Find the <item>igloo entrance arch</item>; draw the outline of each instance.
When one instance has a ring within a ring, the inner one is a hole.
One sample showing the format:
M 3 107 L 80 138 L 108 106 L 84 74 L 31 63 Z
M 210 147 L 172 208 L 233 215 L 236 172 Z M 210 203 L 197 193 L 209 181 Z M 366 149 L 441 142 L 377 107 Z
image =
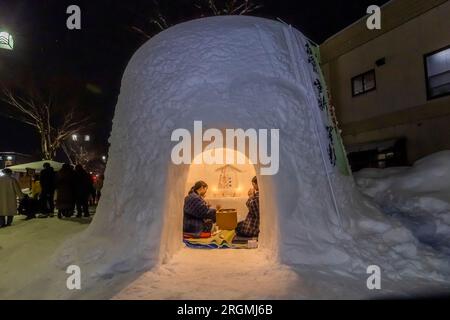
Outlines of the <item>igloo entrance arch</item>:
M 206 200 L 213 206 L 219 204 L 223 208 L 232 208 L 237 210 L 238 216 L 238 221 L 244 220 L 248 212 L 246 204 L 248 190 L 252 187 L 251 180 L 256 175 L 259 181 L 261 222 L 259 240 L 260 248 L 271 250 L 275 255 L 277 251 L 277 238 L 278 230 L 276 206 L 276 201 L 270 193 L 271 182 L 269 177 L 260 176 L 258 172 L 259 165 L 252 162 L 248 156 L 248 143 L 246 151 L 241 153 L 237 148 L 220 148 L 203 151 L 192 158 L 191 165 L 169 165 L 167 183 L 170 187 L 170 197 L 165 200 L 163 231 L 161 240 L 160 261 L 164 262 L 182 247 L 183 204 L 185 196 L 196 181 L 203 180 L 209 185 Z M 227 190 L 221 189 L 219 181 L 223 170 L 235 171 L 233 175 L 233 185 Z M 227 155 L 234 160 L 229 163 L 218 163 L 210 164 L 203 162 L 201 158 L 214 156 L 216 152 L 223 153 L 225 160 Z M 243 160 L 237 161 L 239 156 Z M 204 147 L 208 146 L 205 142 Z

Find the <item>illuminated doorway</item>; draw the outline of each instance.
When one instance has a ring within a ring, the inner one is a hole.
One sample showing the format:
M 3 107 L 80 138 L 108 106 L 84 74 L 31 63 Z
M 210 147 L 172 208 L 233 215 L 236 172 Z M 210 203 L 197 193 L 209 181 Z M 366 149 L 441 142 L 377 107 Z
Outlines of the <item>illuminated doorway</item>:
M 196 156 L 189 167 L 189 171 L 186 182 L 184 195 L 188 194 L 197 181 L 204 181 L 208 186 L 206 194 L 204 196 L 204 200 L 213 211 L 216 207 L 216 220 L 214 224 L 211 221 L 212 229 L 206 224 L 207 230 L 201 234 L 183 233 L 183 240 L 186 245 L 192 248 L 257 248 L 257 236 L 245 236 L 236 234 L 235 229 L 238 222 L 245 221 L 249 212 L 247 205 L 247 201 L 251 198 L 252 203 L 257 203 L 259 209 L 259 201 L 255 194 L 256 190 L 252 187 L 252 179 L 257 176 L 254 164 L 243 154 L 237 150 L 219 148 L 221 149 L 208 150 Z M 211 158 L 218 153 L 223 154 L 225 159 L 233 159 L 233 161 L 217 164 L 206 164 L 204 159 Z

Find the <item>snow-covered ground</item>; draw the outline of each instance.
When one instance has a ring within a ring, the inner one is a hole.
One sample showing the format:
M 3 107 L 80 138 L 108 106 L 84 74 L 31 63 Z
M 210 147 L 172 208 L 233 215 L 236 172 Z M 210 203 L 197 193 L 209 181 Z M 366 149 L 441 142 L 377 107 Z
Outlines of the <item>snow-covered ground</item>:
M 281 266 L 267 253 L 256 250 L 235 250 L 231 249 L 207 250 L 184 248 L 175 255 L 169 263 L 160 266 L 151 271 L 144 274 L 124 290 L 114 297 L 114 299 L 255 299 L 287 299 L 291 297 L 294 290 L 302 288 L 300 279 L 295 272 L 285 266 Z
M 418 161 L 411 167 L 406 167 L 382 169 L 365 169 L 355 174 L 355 180 L 360 190 L 367 196 L 376 202 L 383 212 L 396 218 L 403 222 L 421 242 L 432 246 L 437 250 L 450 255 L 450 149 L 426 157 Z
M 32 281 L 48 267 L 48 261 L 60 245 L 70 237 L 86 229 L 89 224 L 90 219 L 68 219 L 60 220 L 56 218 L 36 219 L 25 221 L 23 216 L 16 217 L 12 226 L 0 229 L 0 300 L 4 299 L 25 298 L 31 294 L 26 289 Z
M 271 253 L 263 250 L 204 250 L 184 248 L 180 251 L 167 263 L 145 273 L 118 294 L 112 299 L 135 300 L 152 300 L 183 299 L 190 300 L 257 299 L 359 299 L 428 297 L 445 294 L 450 291 L 450 285 L 444 285 L 414 278 L 404 278 L 400 281 L 382 280 L 382 290 L 369 290 L 366 285 L 368 275 L 339 275 L 333 269 L 324 267 L 319 269 L 302 265 L 291 267 L 281 264 L 275 260 Z
M 411 297 L 415 295 L 428 296 L 450 292 L 450 284 L 438 283 L 412 277 L 405 277 L 397 281 L 382 278 L 382 290 L 369 291 L 366 286 L 367 275 L 363 274 L 356 275 L 340 274 L 331 268 L 315 268 L 305 265 L 287 266 L 278 262 L 270 251 L 260 249 L 252 250 L 203 250 L 184 248 L 166 263 L 158 266 L 147 272 L 142 273 L 138 271 L 127 275 L 116 275 L 112 278 L 103 280 L 94 291 L 82 292 L 73 298 L 87 299 L 91 298 L 118 299 L 346 299 L 355 299 L 389 297 Z M 68 239 L 86 229 L 89 221 L 82 219 L 60 220 L 53 218 L 25 221 L 19 216 L 12 227 L 0 230 L 0 299 L 43 299 L 58 298 L 47 294 L 46 285 L 35 283 L 48 266 L 48 262 L 62 243 Z M 45 281 L 49 284 L 59 281 L 61 277 L 57 275 Z

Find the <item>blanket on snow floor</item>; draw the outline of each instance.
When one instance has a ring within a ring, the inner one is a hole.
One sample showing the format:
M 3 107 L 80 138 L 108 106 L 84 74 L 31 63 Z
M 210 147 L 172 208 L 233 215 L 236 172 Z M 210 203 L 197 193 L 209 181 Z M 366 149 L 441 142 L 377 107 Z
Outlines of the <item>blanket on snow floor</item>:
M 241 248 L 247 248 L 247 243 L 233 243 L 233 239 L 235 238 L 235 230 L 222 230 L 215 234 L 213 234 L 207 238 L 190 238 L 185 235 L 184 239 L 184 243 L 185 243 L 187 247 L 193 248 L 206 249 L 228 249 L 232 248 L 236 249 Z

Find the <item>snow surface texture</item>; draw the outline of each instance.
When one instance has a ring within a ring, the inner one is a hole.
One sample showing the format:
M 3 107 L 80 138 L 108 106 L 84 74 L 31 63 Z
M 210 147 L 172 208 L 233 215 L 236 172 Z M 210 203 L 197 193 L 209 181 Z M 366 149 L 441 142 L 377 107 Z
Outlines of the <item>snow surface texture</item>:
M 375 201 L 383 211 L 403 221 L 413 232 L 419 240 L 432 246 L 450 255 L 450 149 L 429 156 L 418 161 L 411 167 L 406 167 L 382 169 L 363 169 L 355 175 L 356 182 L 361 191 Z
M 127 288 L 120 292 L 114 299 L 134 300 L 139 299 L 181 299 L 185 300 L 200 299 L 220 300 L 225 299 L 291 299 L 294 291 L 307 290 L 295 272 L 286 266 L 281 266 L 271 259 L 271 252 L 263 252 L 256 250 L 213 250 L 209 251 L 201 250 L 182 249 L 176 253 L 170 263 L 161 265 L 151 272 L 146 273 Z M 236 263 L 237 258 L 239 262 L 238 268 L 231 265 Z M 215 264 L 207 263 L 212 260 Z
M 8 299 L 39 299 L 41 291 L 32 291 L 28 290 L 30 285 L 37 274 L 41 274 L 49 269 L 48 261 L 63 241 L 87 228 L 89 220 L 85 219 L 67 219 L 61 220 L 56 218 L 38 219 L 27 221 L 22 217 L 15 217 L 12 227 L 5 228 L 0 230 L 0 301 Z
M 261 212 L 260 250 L 268 250 L 279 263 L 300 270 L 330 270 L 344 279 L 365 275 L 367 266 L 374 264 L 381 266 L 384 278 L 398 280 L 404 277 L 448 281 L 449 264 L 430 248 L 421 245 L 408 229 L 395 220 L 385 216 L 356 190 L 352 178 L 333 174 L 332 179 L 340 214 L 335 211 L 315 132 L 313 110 L 317 105 L 313 84 L 314 78 L 304 50 L 306 39 L 301 33 L 281 23 L 260 18 L 231 16 L 201 19 L 175 26 L 154 37 L 138 50 L 126 68 L 114 119 L 103 195 L 93 222 L 86 232 L 66 244 L 54 258 L 53 263 L 61 271 L 71 264 L 78 264 L 83 272 L 83 292 L 68 292 L 55 278 L 59 273 L 65 284 L 63 272 L 45 275 L 36 285 L 50 297 L 96 297 L 95 290 L 101 290 L 100 282 L 116 279 L 131 272 L 138 273 L 166 263 L 181 249 L 182 206 L 189 167 L 172 165 L 170 156 L 173 145 L 170 141 L 172 131 L 178 128 L 192 129 L 194 120 L 202 120 L 204 128 L 231 128 L 280 129 L 280 170 L 276 176 L 259 176 Z M 239 254 L 235 256 L 236 269 Z

